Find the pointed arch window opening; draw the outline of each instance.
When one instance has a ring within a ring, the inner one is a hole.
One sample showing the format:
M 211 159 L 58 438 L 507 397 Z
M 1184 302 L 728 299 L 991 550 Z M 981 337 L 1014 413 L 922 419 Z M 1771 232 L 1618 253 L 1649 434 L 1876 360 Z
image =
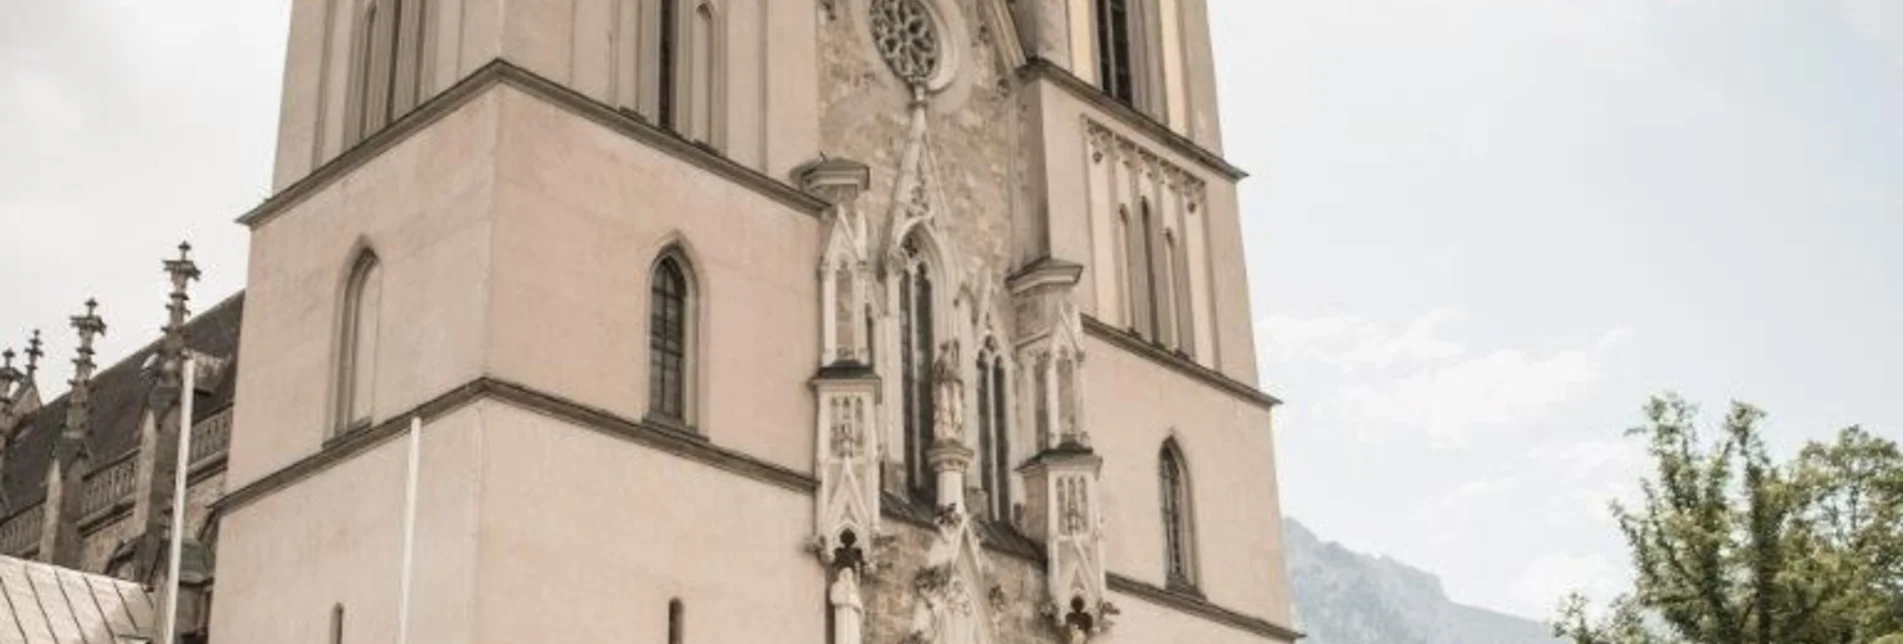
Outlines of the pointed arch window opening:
M 915 501 L 931 503 L 936 501 L 935 477 L 929 468 L 927 455 L 933 436 L 936 389 L 932 380 L 934 352 L 933 276 L 916 237 L 908 238 L 903 247 L 905 262 L 898 289 L 900 333 L 899 343 L 901 374 L 904 461 L 910 493 Z
M 1193 589 L 1196 583 L 1193 562 L 1193 533 L 1191 525 L 1191 504 L 1186 467 L 1176 442 L 1172 439 L 1166 442 L 1160 453 L 1159 468 L 1162 522 L 1165 534 L 1165 557 L 1167 586 L 1177 589 Z
M 340 335 L 337 385 L 338 433 L 364 428 L 370 426 L 373 411 L 375 362 L 379 340 L 382 289 L 380 265 L 376 254 L 366 251 L 354 261 L 345 289 L 342 331 Z
M 1155 220 L 1150 200 L 1145 196 L 1139 201 L 1140 221 L 1140 229 L 1137 233 L 1140 246 L 1140 254 L 1133 260 L 1141 262 L 1141 268 L 1138 272 L 1142 287 L 1142 305 L 1138 312 L 1140 319 L 1139 326 L 1145 335 L 1153 339 L 1161 335 L 1158 314 L 1158 298 L 1156 250 L 1154 246 L 1155 228 Z
M 1193 294 L 1189 270 L 1188 246 L 1178 241 L 1173 233 L 1165 239 L 1172 259 L 1173 287 L 1176 322 L 1175 337 L 1178 353 L 1193 358 L 1197 353 Z
M 712 145 L 716 140 L 717 98 L 719 78 L 718 61 L 720 43 L 715 5 L 705 0 L 700 0 L 696 5 L 689 31 L 690 48 L 687 84 L 688 100 L 684 101 L 688 107 L 690 118 L 686 128 L 693 139 Z
M 1136 330 L 1136 319 L 1138 288 L 1132 262 L 1135 256 L 1130 213 L 1127 206 L 1119 206 L 1118 210 L 1114 242 L 1116 246 L 1116 271 L 1120 287 L 1123 318 L 1127 329 Z
M 687 272 L 679 257 L 670 252 L 657 262 L 653 272 L 650 296 L 649 345 L 649 414 L 655 418 L 683 426 L 688 425 L 689 365 L 689 327 L 692 313 L 691 288 Z
M 1160 233 L 1160 244 L 1158 262 L 1156 267 L 1158 299 L 1157 314 L 1158 342 L 1167 348 L 1180 351 L 1181 347 L 1179 304 L 1183 295 L 1178 288 L 1178 251 L 1172 229 L 1164 228 Z
M 658 47 L 656 62 L 658 66 L 656 121 L 661 127 L 671 130 L 677 130 L 677 114 L 678 74 L 676 69 L 679 59 L 679 36 L 678 3 L 683 0 L 661 0 L 659 10 Z
M 430 5 L 427 0 L 384 0 L 371 3 L 356 26 L 355 51 L 353 55 L 350 106 L 347 125 L 352 142 L 361 141 L 397 120 L 423 101 L 426 94 Z
M 1136 102 L 1134 82 L 1132 47 L 1132 37 L 1129 0 L 1095 0 L 1095 32 L 1097 44 L 1099 81 L 1103 91 L 1114 99 L 1126 105 L 1134 107 Z
M 1011 473 L 1006 370 L 1002 353 L 994 338 L 989 338 L 975 365 L 979 385 L 977 392 L 979 431 L 980 481 L 990 503 L 989 514 L 994 521 L 1009 521 L 1011 517 L 1010 477 Z

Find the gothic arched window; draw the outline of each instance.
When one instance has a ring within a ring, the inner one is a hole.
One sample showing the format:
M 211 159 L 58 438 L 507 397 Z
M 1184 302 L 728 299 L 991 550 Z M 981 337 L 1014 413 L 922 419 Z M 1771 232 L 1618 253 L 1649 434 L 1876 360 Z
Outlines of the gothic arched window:
M 375 366 L 378 343 L 381 308 L 381 278 L 378 259 L 373 252 L 365 251 L 355 260 L 344 291 L 341 332 L 338 348 L 337 405 L 337 432 L 367 427 L 372 420 Z
M 1165 541 L 1166 583 L 1171 588 L 1193 588 L 1195 582 L 1191 501 L 1187 469 L 1175 439 L 1165 441 L 1160 453 L 1159 467 L 1161 510 Z
M 690 138 L 712 144 L 717 121 L 717 94 L 720 81 L 718 67 L 720 42 L 719 17 L 712 2 L 701 0 L 697 4 L 687 32 L 690 46 L 687 63 L 688 77 L 683 89 L 687 94 L 687 100 L 682 101 L 692 110 L 686 122 L 685 132 Z
M 981 485 L 987 493 L 991 505 L 988 509 L 993 520 L 1006 521 L 1010 519 L 1010 470 L 1007 394 L 1004 358 L 994 339 L 987 341 L 983 350 L 979 354 L 976 363 L 980 467 Z
M 347 128 L 350 141 L 360 141 L 391 123 L 416 106 L 424 98 L 427 22 L 429 8 L 427 0 L 373 0 L 364 11 L 355 31 Z
M 1129 0 L 1095 0 L 1095 25 L 1100 85 L 1105 92 L 1118 101 L 1134 107 L 1136 99 L 1134 84 L 1132 45 L 1132 22 L 1130 13 Z
M 681 35 L 678 14 L 680 0 L 661 0 L 659 10 L 658 49 L 657 53 L 658 79 L 656 122 L 663 128 L 677 129 L 678 73 Z
M 1155 243 L 1155 219 L 1150 200 L 1146 196 L 1139 201 L 1139 218 L 1132 242 L 1131 261 L 1134 265 L 1133 273 L 1136 277 L 1133 288 L 1138 294 L 1137 305 L 1133 307 L 1137 320 L 1135 326 L 1139 333 L 1153 340 L 1161 334 L 1158 316 L 1158 296 L 1159 292 Z
M 644 90 L 653 92 L 651 119 L 658 126 L 699 142 L 716 144 L 721 117 L 722 51 L 724 47 L 724 23 L 719 5 L 712 0 L 650 0 L 647 24 L 653 25 L 650 38 L 644 36 L 633 64 L 639 70 Z
M 935 500 L 935 479 L 928 466 L 927 451 L 931 445 L 935 412 L 935 388 L 932 378 L 935 347 L 933 301 L 933 274 L 919 241 L 916 236 L 907 238 L 903 246 L 904 263 L 899 276 L 898 301 L 900 328 L 899 344 L 901 371 L 904 461 L 910 490 L 915 499 L 930 502 Z
M 1161 243 L 1156 271 L 1157 277 L 1156 289 L 1158 296 L 1157 336 L 1159 341 L 1167 347 L 1180 348 L 1180 325 L 1179 304 L 1183 293 L 1177 288 L 1179 275 L 1177 270 L 1178 252 L 1173 231 L 1165 229 L 1160 235 Z
M 1134 330 L 1136 325 L 1138 307 L 1139 287 L 1133 261 L 1136 256 L 1135 249 L 1136 240 L 1128 206 L 1119 206 L 1114 241 L 1116 245 L 1116 273 L 1121 286 L 1123 318 L 1126 328 Z
M 677 250 L 669 249 L 655 264 L 651 274 L 649 313 L 649 416 L 654 419 L 685 426 L 691 422 L 689 401 L 692 393 L 692 334 L 695 303 L 691 275 L 684 258 Z
M 1166 243 L 1172 263 L 1173 288 L 1176 322 L 1175 340 L 1179 351 L 1186 355 L 1195 356 L 1195 335 L 1194 302 L 1189 271 L 1188 248 L 1179 242 L 1173 233 L 1166 237 Z

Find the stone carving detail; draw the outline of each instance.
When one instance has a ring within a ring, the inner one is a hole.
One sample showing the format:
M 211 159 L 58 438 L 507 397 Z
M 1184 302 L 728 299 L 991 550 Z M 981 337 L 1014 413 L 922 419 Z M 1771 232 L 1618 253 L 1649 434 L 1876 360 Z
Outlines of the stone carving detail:
M 863 640 L 864 604 L 860 592 L 857 571 L 849 567 L 843 567 L 838 570 L 836 577 L 829 590 L 828 598 L 833 607 L 835 644 L 860 644 Z
M 1081 318 L 1071 298 L 1083 267 L 1070 263 L 1054 261 L 1031 267 L 1013 279 L 1011 287 L 1024 337 L 1018 344 L 1019 364 L 1030 366 L 1028 387 L 1042 451 L 1023 469 L 1027 503 L 1021 525 L 1028 536 L 1045 544 L 1047 598 L 1041 603 L 1042 613 L 1064 642 L 1083 642 L 1106 631 L 1117 609 L 1107 602 L 1103 550 L 1104 531 L 1099 488 L 1102 459 L 1091 450 L 1086 420 L 1082 415 L 1084 354 Z M 1092 146 L 1099 150 L 1111 142 L 1102 132 L 1093 131 Z
M 1062 519 L 1061 524 L 1061 534 L 1068 536 L 1084 535 L 1089 530 L 1084 486 L 1085 482 L 1079 477 L 1063 477 L 1058 482 L 1058 496 Z
M 875 45 L 882 59 L 897 76 L 911 86 L 922 88 L 938 71 L 942 55 L 938 24 L 923 0 L 874 0 L 871 6 L 871 25 Z
M 937 405 L 934 426 L 934 442 L 945 442 L 964 443 L 964 406 L 960 404 L 950 404 L 949 401 L 963 401 L 965 388 L 959 371 L 962 366 L 958 341 L 954 339 L 941 344 L 934 365 L 934 382 L 937 389 L 937 400 L 949 403 Z
M 879 526 L 878 465 L 877 432 L 872 430 L 871 421 L 876 382 L 868 379 L 851 379 L 840 381 L 822 381 L 819 453 L 816 460 L 820 467 L 820 489 L 817 501 L 818 526 L 813 548 L 827 566 L 850 566 L 863 575 L 872 557 L 860 542 L 862 538 L 877 538 Z
M 913 612 L 904 642 L 915 644 L 989 644 L 1000 640 L 998 634 L 1009 600 L 1002 587 L 990 582 L 991 572 L 982 552 L 980 541 L 966 513 L 953 511 L 942 516 L 924 565 L 913 579 Z M 956 465 L 956 461 L 943 461 L 941 467 Z
M 1093 162 L 1100 162 L 1107 156 L 1120 162 L 1132 171 L 1140 171 L 1146 180 L 1155 181 L 1159 180 L 1166 189 L 1181 195 L 1192 207 L 1205 201 L 1206 183 L 1195 174 L 1177 165 L 1144 147 L 1141 143 L 1121 135 L 1108 127 L 1094 121 L 1085 120 L 1087 146 Z

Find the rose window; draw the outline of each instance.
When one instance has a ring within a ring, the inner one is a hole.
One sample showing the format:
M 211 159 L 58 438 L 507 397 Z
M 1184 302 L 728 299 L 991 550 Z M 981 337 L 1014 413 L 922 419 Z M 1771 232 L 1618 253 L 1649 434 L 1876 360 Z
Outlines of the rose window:
M 871 24 L 875 45 L 885 62 L 896 75 L 909 84 L 924 85 L 938 70 L 941 58 L 938 28 L 930 11 L 924 4 L 925 0 L 874 0 L 871 10 Z

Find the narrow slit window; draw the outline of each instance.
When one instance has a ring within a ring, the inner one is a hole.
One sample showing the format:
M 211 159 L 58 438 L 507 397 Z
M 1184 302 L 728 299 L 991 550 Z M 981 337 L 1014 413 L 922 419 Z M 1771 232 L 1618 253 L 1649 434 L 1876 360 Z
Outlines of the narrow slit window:
M 657 121 L 663 128 L 677 129 L 678 77 L 680 27 L 678 18 L 679 0 L 661 0 L 659 12 L 658 55 Z
M 681 644 L 684 640 L 684 604 L 679 598 L 670 600 L 668 607 L 668 644 Z
M 916 238 L 909 238 L 903 247 L 906 261 L 899 285 L 900 311 L 900 346 L 905 462 L 911 492 L 914 499 L 930 503 L 936 499 L 935 478 L 929 470 L 927 455 L 933 435 L 932 425 L 935 414 L 935 388 L 932 378 L 935 346 L 934 330 L 932 276 Z
M 1136 98 L 1133 83 L 1131 29 L 1130 13 L 1128 0 L 1096 0 L 1096 30 L 1099 76 L 1102 89 L 1114 99 L 1124 104 L 1134 106 Z

